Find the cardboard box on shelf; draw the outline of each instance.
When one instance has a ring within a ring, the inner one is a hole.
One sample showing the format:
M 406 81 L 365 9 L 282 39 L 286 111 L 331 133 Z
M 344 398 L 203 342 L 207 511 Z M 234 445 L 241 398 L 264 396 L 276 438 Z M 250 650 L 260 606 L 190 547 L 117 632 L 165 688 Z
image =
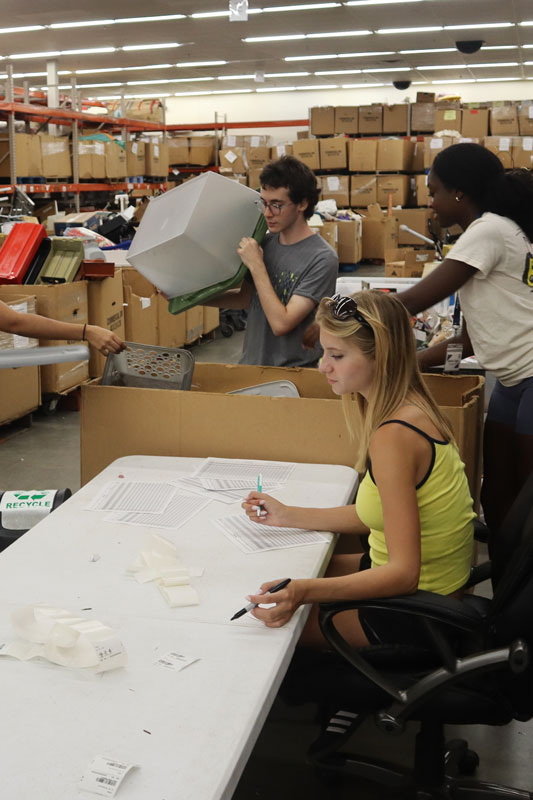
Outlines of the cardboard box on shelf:
M 355 134 L 359 132 L 358 115 L 358 106 L 339 106 L 335 108 L 335 134 L 345 133 L 348 134 Z
M 397 171 L 408 171 L 412 169 L 412 165 L 415 146 L 415 143 L 409 139 L 403 139 L 383 138 L 378 140 L 377 145 L 377 170 L 386 172 Z
M 36 313 L 36 300 L 35 296 L 28 293 L 32 289 L 19 285 L 19 294 L 13 294 L 7 297 L 2 298 L 6 304 L 19 313 Z M 39 346 L 39 340 L 19 335 L 0 330 L 0 351 L 4 349 L 23 348 L 31 348 Z
M 260 177 L 263 168 L 259 168 L 255 169 L 252 168 L 248 170 L 248 186 L 253 189 L 257 190 L 261 188 Z
M 509 136 L 490 136 L 483 139 L 483 146 L 492 152 L 498 157 L 505 168 L 513 168 L 512 152 L 511 152 L 513 137 Z
M 422 277 L 423 271 L 426 264 L 433 262 L 435 255 L 434 250 L 416 250 L 412 248 L 400 248 L 388 251 L 385 253 L 385 277 Z
M 158 345 L 158 296 L 156 288 L 134 268 L 127 268 L 122 270 L 124 310 L 125 337 L 126 341 Z
M 521 136 L 529 136 L 533 135 L 533 101 L 522 101 L 518 106 L 518 112 L 519 132 Z
M 338 220 L 337 225 L 338 250 L 339 263 L 356 264 L 362 259 L 362 218 L 351 220 Z
M 238 147 L 232 147 L 228 148 L 222 148 L 219 153 L 220 165 L 221 168 L 232 172 L 236 174 L 241 174 L 245 173 L 248 167 L 245 149 Z
M 519 168 L 532 169 L 533 165 L 533 136 L 525 136 L 523 137 L 512 137 L 511 151 L 513 166 L 515 168 Z
M 110 179 L 122 179 L 127 176 L 127 156 L 125 146 L 116 141 L 105 143 L 105 165 L 106 177 Z
M 156 142 L 147 142 L 145 145 L 145 175 L 152 177 L 168 177 L 169 167 L 168 147 L 166 142 L 158 141 Z
M 48 178 L 70 178 L 72 174 L 69 137 L 65 136 L 52 136 L 45 134 L 39 134 L 41 149 L 42 171 L 44 176 Z M 17 154 L 17 163 L 18 161 L 18 152 Z
M 125 340 L 125 331 L 123 297 L 123 287 L 121 270 L 116 270 L 114 276 L 98 280 L 87 280 L 88 306 L 88 324 L 97 325 L 112 331 L 121 339 Z M 90 378 L 102 375 L 107 358 L 90 346 L 89 373 Z
M 17 177 L 31 177 L 43 175 L 41 148 L 39 136 L 35 134 L 15 133 L 16 169 Z M 9 138 L 4 134 L 0 139 L 0 177 L 10 177 L 9 146 Z
M 357 446 L 348 436 L 341 403 L 317 369 L 263 367 L 201 363 L 196 362 L 191 391 L 183 391 L 104 386 L 94 381 L 82 388 L 81 432 L 81 458 L 82 484 L 86 483 L 114 460 L 127 455 L 150 455 L 260 459 L 353 465 Z M 426 375 L 424 379 L 431 393 L 450 421 L 474 496 L 478 496 L 480 477 L 479 455 L 483 421 L 483 395 L 484 379 L 478 376 L 456 376 Z M 280 398 L 246 395 L 227 395 L 233 390 L 274 380 L 290 380 L 297 386 L 301 398 Z M 224 420 L 221 425 L 206 425 L 206 419 Z M 265 429 L 275 431 L 275 436 L 264 436 Z
M 389 198 L 392 198 L 392 205 L 403 206 L 407 204 L 409 193 L 409 176 L 405 175 L 378 175 L 377 180 L 377 201 L 379 205 L 387 207 L 389 203 Z
M 429 133 L 435 131 L 435 106 L 434 102 L 418 102 L 411 104 L 411 132 L 416 133 Z
M 350 139 L 348 142 L 348 150 L 349 168 L 350 172 L 375 172 L 377 168 L 377 139 Z
M 449 103 L 437 103 L 435 109 L 435 115 L 434 128 L 435 132 L 447 130 L 452 130 L 461 131 L 461 123 L 462 119 L 461 114 L 461 110 L 459 102 L 453 102 Z
M 260 169 L 270 162 L 270 154 L 271 148 L 268 146 L 259 146 L 255 147 L 247 146 L 245 149 L 247 163 L 249 168 Z
M 0 394 L 0 426 L 20 418 L 36 410 L 41 402 L 39 366 L 31 366 L 22 368 L 6 368 L 1 370 L 2 390 Z
M 317 227 L 311 226 L 314 231 L 325 239 L 332 248 L 338 253 L 338 223 L 329 221 L 330 222 L 323 222 L 323 224 Z
M 201 337 L 203 330 L 203 306 L 195 306 L 184 312 L 185 318 L 185 344 L 191 344 Z
M 489 119 L 489 108 L 463 108 L 462 111 L 461 133 L 463 137 L 472 138 L 482 138 L 488 135 Z
M 259 147 L 270 147 L 271 141 L 270 135 L 240 135 L 229 133 L 222 137 L 222 148 L 236 147 L 245 148 L 250 147 L 254 148 Z
M 412 160 L 412 168 L 411 166 L 413 172 L 424 172 L 424 142 L 418 140 L 414 142 L 414 148 Z
M 408 130 L 409 106 L 406 102 L 402 104 L 386 105 L 383 108 L 383 134 L 405 134 Z
M 417 175 L 411 176 L 410 183 L 411 181 L 411 194 L 414 199 L 415 205 L 419 207 L 424 206 L 430 206 L 430 199 L 429 190 L 427 184 L 427 174 L 419 174 Z
M 312 170 L 320 169 L 320 162 L 319 139 L 299 139 L 293 142 L 293 155 L 307 165 Z
M 430 219 L 434 231 L 438 233 L 439 229 L 431 209 L 426 208 L 400 209 L 394 208 L 393 215 L 398 218 L 399 224 L 399 237 L 398 241 L 399 245 L 414 245 L 420 247 L 426 247 L 422 240 L 407 232 L 401 229 L 403 224 L 410 228 L 427 237 L 431 238 L 429 233 L 428 222 Z
M 128 141 L 126 146 L 127 164 L 127 175 L 130 176 L 144 175 L 146 166 L 145 155 L 145 142 L 140 140 Z
M 207 166 L 215 164 L 216 156 L 216 137 L 212 135 L 206 135 L 202 136 L 191 136 L 189 139 L 189 161 L 190 165 Z
M 335 132 L 335 108 L 332 106 L 326 106 L 324 107 L 314 107 L 310 109 L 310 130 L 313 135 L 333 135 Z
M 435 93 L 420 91 L 418 91 L 416 95 L 416 103 L 435 103 Z
M 36 312 L 40 315 L 68 323 L 76 323 L 82 325 L 88 322 L 87 282 L 83 281 L 77 281 L 72 283 L 31 285 L 31 292 L 36 298 Z M 43 394 L 57 394 L 79 385 L 88 379 L 88 365 L 87 361 L 53 364 L 40 367 L 41 390 Z M 1 286 L 0 291 L 0 299 L 4 300 L 16 294 L 20 294 L 20 286 Z M 51 340 L 41 340 L 40 346 L 63 345 L 65 341 Z
M 356 208 L 367 208 L 369 205 L 377 203 L 377 175 L 364 174 L 366 175 L 350 175 L 350 206 Z
M 320 157 L 320 169 L 345 169 L 347 166 L 347 140 L 344 136 L 319 139 Z
M 440 136 L 442 137 L 433 136 L 424 138 L 424 169 L 429 169 L 433 163 L 436 155 L 450 145 L 457 143 L 458 140 L 450 136 Z
M 491 136 L 511 136 L 519 134 L 518 112 L 517 105 L 513 103 L 508 104 L 494 105 L 490 111 L 490 132 Z
M 220 174 L 224 177 L 230 180 L 236 181 L 243 185 L 248 185 L 248 178 L 247 174 L 234 174 L 233 172 L 220 168 Z
M 219 326 L 220 322 L 220 311 L 218 308 L 214 308 L 207 306 L 203 306 L 203 335 L 207 334 L 214 330 Z
M 289 155 L 293 155 L 293 148 L 292 144 L 287 143 L 285 144 L 281 144 L 275 145 L 271 147 L 271 160 L 275 160 L 284 156 Z
M 381 134 L 383 130 L 383 105 L 377 105 L 359 106 L 359 133 L 364 134 Z
M 85 140 L 80 140 L 78 144 L 78 153 L 79 175 L 80 180 L 89 179 L 104 179 L 106 175 L 105 143 L 101 141 Z
M 189 163 L 189 141 L 188 137 L 182 136 L 168 137 L 166 141 L 168 147 L 169 159 L 169 165 L 185 165 Z
M 186 338 L 186 312 L 177 315 L 171 314 L 168 310 L 168 300 L 158 293 L 155 303 L 157 311 L 157 331 L 158 335 L 157 342 L 159 346 L 181 348 L 185 344 Z
M 319 178 L 321 185 L 321 192 L 320 199 L 331 199 L 335 200 L 338 208 L 347 208 L 350 204 L 350 193 L 349 188 L 350 176 L 346 175 L 329 175 Z
M 398 230 L 399 224 L 397 218 L 388 216 L 383 212 L 378 204 L 374 204 L 369 206 L 365 214 L 363 211 L 362 230 L 362 257 L 365 259 L 384 259 L 386 251 L 398 247 Z

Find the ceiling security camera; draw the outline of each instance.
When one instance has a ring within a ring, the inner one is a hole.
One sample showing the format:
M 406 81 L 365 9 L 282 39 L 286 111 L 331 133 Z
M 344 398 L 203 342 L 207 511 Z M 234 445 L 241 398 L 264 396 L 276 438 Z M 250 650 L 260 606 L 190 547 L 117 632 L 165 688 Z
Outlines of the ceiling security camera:
M 398 90 L 406 90 L 410 87 L 411 83 L 411 81 L 407 80 L 396 80 L 394 81 L 393 82 L 393 86 Z
M 456 41 L 456 47 L 461 53 L 468 54 L 472 54 L 478 52 L 481 48 L 484 43 L 484 40 L 464 40 L 460 41 Z

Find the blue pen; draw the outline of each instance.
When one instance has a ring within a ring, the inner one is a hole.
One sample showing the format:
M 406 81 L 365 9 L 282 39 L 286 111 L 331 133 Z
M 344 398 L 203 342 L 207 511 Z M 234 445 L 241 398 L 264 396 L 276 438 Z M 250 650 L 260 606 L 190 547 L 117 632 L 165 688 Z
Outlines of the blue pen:
M 262 475 L 260 472 L 257 477 L 257 491 L 261 493 L 262 491 Z M 257 517 L 260 517 L 261 513 L 261 509 L 260 505 L 258 505 L 257 510 Z

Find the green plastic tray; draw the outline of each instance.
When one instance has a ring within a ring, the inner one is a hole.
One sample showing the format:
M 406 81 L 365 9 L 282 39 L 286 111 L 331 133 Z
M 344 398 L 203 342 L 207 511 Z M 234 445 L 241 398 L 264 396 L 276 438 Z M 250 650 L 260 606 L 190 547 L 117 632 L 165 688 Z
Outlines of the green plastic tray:
M 72 282 L 75 278 L 77 273 L 84 258 L 84 249 L 82 240 L 66 237 L 51 237 L 51 247 L 50 252 L 34 284 L 59 283 Z

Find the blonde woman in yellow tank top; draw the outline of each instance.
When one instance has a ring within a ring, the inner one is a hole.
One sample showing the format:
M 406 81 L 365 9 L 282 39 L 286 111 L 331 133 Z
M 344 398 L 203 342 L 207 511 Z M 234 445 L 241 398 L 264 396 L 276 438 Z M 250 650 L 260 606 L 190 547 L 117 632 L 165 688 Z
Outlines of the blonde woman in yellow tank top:
M 413 331 L 405 307 L 395 296 L 376 291 L 364 291 L 348 297 L 324 298 L 316 312 L 324 355 L 319 368 L 336 394 L 341 395 L 349 433 L 358 444 L 356 468 L 363 476 L 355 505 L 328 509 L 300 508 L 285 505 L 265 494 L 251 492 L 242 506 L 252 521 L 268 525 L 369 535 L 371 569 L 360 569 L 360 555 L 334 556 L 324 578 L 292 580 L 286 588 L 266 598 L 263 593 L 250 596 L 252 603 L 276 603 L 269 609 L 256 608 L 252 613 L 270 627 L 283 626 L 301 604 L 382 597 L 411 593 L 420 588 L 446 595 L 460 592 L 467 580 L 471 564 L 474 514 L 465 473 L 449 426 L 425 386 L 418 369 Z M 336 624 L 349 641 L 358 647 L 372 641 L 390 640 L 389 632 L 380 632 L 372 619 L 360 619 L 352 611 L 337 616 Z M 303 637 L 307 645 L 322 641 L 314 609 Z M 403 641 L 411 634 L 408 626 L 394 635 Z M 261 585 L 264 593 L 279 581 L 279 577 Z

